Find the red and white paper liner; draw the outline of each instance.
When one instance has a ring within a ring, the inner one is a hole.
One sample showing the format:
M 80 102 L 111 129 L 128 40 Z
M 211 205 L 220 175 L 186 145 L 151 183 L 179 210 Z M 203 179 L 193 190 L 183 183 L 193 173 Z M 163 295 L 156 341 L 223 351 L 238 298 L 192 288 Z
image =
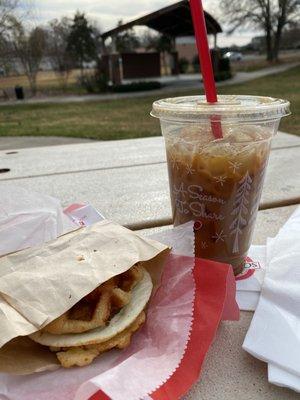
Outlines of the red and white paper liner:
M 204 358 L 212 342 L 221 319 L 238 319 L 238 309 L 234 299 L 235 293 L 235 285 L 232 269 L 228 266 L 208 261 L 181 256 L 170 255 L 163 274 L 161 286 L 151 299 L 147 312 L 147 321 L 143 328 L 133 336 L 131 345 L 125 350 L 108 352 L 99 357 L 90 365 L 84 368 L 61 369 L 27 376 L 14 376 L 0 373 L 0 394 L 9 400 L 63 400 L 96 400 L 111 399 L 115 400 L 176 399 L 185 394 L 198 378 Z
M 221 319 L 238 320 L 239 312 L 235 299 L 235 282 L 232 270 L 229 266 L 211 261 L 175 255 L 171 254 L 164 271 L 161 286 L 153 297 L 149 306 L 146 326 L 133 338 L 132 345 L 115 361 L 115 366 L 82 386 L 77 393 L 76 399 L 82 399 L 87 390 L 93 391 L 98 386 L 99 390 L 89 400 L 122 400 L 120 399 L 137 400 L 146 398 L 155 400 L 176 399 L 184 395 L 199 378 L 203 361 L 212 342 Z

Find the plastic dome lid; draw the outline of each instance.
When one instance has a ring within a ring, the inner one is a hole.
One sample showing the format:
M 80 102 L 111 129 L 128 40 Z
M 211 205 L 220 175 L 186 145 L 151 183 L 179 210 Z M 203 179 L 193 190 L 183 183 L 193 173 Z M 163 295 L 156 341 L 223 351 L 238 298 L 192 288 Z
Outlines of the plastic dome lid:
M 289 101 L 270 97 L 238 95 L 218 95 L 218 103 L 207 103 L 205 96 L 187 96 L 162 99 L 154 102 L 151 115 L 164 120 L 179 121 L 188 121 L 193 122 L 210 119 L 211 120 L 219 120 L 231 122 L 235 122 L 270 121 L 275 120 L 290 114 L 290 105 Z

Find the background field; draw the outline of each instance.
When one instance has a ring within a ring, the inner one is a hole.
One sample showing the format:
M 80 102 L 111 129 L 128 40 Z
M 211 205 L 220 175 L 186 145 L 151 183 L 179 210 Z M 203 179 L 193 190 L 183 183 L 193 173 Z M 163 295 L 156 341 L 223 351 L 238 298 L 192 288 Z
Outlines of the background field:
M 27 135 L 80 137 L 107 140 L 133 138 L 160 135 L 160 129 L 157 120 L 149 116 L 152 102 L 158 98 L 150 95 L 144 98 L 78 103 L 2 106 L 0 109 L 0 136 L 22 136 Z M 225 94 L 241 94 L 266 95 L 289 99 L 292 105 L 292 117 L 284 118 L 280 126 L 281 130 L 294 134 L 300 135 L 300 66 L 282 73 L 269 76 L 238 85 L 233 85 L 220 88 L 219 92 Z M 176 93 L 179 95 L 200 93 L 195 90 L 193 91 Z M 166 97 L 162 92 L 158 97 Z

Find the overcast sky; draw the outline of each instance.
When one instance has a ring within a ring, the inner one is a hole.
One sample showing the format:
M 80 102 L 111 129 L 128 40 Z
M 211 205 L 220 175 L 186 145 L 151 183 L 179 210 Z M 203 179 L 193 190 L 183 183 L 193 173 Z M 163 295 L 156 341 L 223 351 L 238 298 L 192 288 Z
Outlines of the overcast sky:
M 38 23 L 45 23 L 51 19 L 63 16 L 73 16 L 76 10 L 84 11 L 89 17 L 97 21 L 103 32 L 116 26 L 117 22 L 121 19 L 125 22 L 129 21 L 135 18 L 177 2 L 177 0 L 28 0 L 34 4 L 36 17 Z M 242 31 L 229 36 L 225 34 L 219 35 L 218 44 L 224 46 L 233 44 L 242 45 L 248 43 L 254 35 L 251 31 Z M 220 17 L 220 11 L 218 6 L 219 0 L 203 0 L 205 10 L 209 12 L 217 19 Z

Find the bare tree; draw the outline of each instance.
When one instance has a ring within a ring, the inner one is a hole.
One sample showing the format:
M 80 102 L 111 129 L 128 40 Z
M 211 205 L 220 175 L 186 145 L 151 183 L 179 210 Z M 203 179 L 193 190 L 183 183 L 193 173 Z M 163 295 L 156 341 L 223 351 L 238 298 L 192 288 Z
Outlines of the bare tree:
M 15 17 L 14 13 L 18 5 L 19 1 L 17 0 L 0 0 L 0 37 L 3 41 L 7 33 L 11 28 L 15 21 Z
M 11 45 L 9 39 L 9 33 L 12 27 L 15 23 L 16 19 L 15 15 L 18 3 L 18 0 L 0 0 L 0 67 L 7 73 L 11 69 L 12 63 L 12 52 Z
M 277 61 L 279 53 L 281 39 L 283 30 L 286 26 L 291 25 L 296 21 L 299 16 L 300 8 L 300 0 L 221 0 L 221 8 L 225 17 L 231 25 L 230 33 L 242 26 L 251 26 L 260 29 L 264 31 L 266 41 L 267 59 L 269 61 Z
M 12 30 L 11 37 L 15 57 L 19 60 L 29 81 L 30 87 L 33 94 L 35 94 L 37 89 L 36 80 L 40 65 L 45 52 L 46 44 L 46 36 L 45 32 L 42 28 L 38 27 L 32 29 L 31 31 L 27 32 L 24 27 L 20 22 L 16 22 Z
M 0 0 L 0 66 L 8 73 L 16 68 L 16 52 L 14 46 L 13 39 L 16 35 L 16 33 L 21 25 L 33 20 L 33 9 L 32 0 Z
M 63 90 L 65 90 L 69 76 L 71 71 L 74 66 L 74 61 L 70 53 L 67 49 L 68 43 L 68 38 L 70 34 L 71 26 L 72 21 L 65 17 L 60 20 L 54 19 L 49 23 L 49 27 L 47 33 L 47 55 L 49 59 L 53 69 L 57 76 Z

